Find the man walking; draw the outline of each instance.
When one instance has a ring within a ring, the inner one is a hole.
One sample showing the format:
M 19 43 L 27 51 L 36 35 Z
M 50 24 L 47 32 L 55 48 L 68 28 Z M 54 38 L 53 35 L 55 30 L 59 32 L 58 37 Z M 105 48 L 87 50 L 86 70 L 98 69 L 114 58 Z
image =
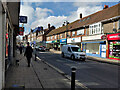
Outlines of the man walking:
M 23 50 L 21 43 L 19 49 L 20 50 L 20 54 L 22 54 L 22 48 Z
M 33 50 L 31 46 L 29 46 L 29 42 L 28 41 L 27 46 L 25 52 L 24 56 L 25 55 L 26 56 L 28 64 L 28 67 L 30 67 L 30 65 L 32 54 Z

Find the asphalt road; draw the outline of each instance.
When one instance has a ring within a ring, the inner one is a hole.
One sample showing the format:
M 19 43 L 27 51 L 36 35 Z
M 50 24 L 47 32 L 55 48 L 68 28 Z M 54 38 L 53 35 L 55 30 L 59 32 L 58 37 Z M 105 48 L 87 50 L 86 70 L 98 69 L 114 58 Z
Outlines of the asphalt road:
M 37 54 L 40 59 L 44 60 L 55 67 L 62 71 L 67 75 L 71 76 L 71 67 L 74 66 L 77 68 L 76 75 L 76 80 L 83 84 L 85 86 L 89 88 L 118 88 L 119 81 L 120 79 L 119 80 L 119 75 L 118 70 L 120 70 L 118 65 L 109 64 L 105 63 L 98 62 L 90 60 L 86 60 L 85 62 L 83 61 L 73 61 L 67 58 L 62 58 L 60 54 L 58 54 L 47 52 L 37 52 Z

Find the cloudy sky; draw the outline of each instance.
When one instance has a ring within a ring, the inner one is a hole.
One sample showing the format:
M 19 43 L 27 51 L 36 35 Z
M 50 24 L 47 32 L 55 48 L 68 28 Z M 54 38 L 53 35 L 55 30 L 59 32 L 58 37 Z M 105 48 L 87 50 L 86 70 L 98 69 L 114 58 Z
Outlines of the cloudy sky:
M 25 26 L 25 34 L 28 34 L 30 31 L 30 29 L 34 29 L 34 28 L 39 26 L 43 26 L 44 29 L 47 28 L 48 23 L 50 23 L 50 24 L 55 26 L 57 28 L 62 26 L 63 22 L 67 20 L 67 21 L 72 22 L 78 19 L 79 19 L 79 14 L 82 13 L 84 18 L 86 16 L 87 16 L 98 11 L 102 10 L 104 5 L 106 4 L 107 5 L 110 7 L 114 5 L 118 4 L 118 2 L 56 2 L 52 1 L 54 2 L 21 2 L 20 15 L 23 16 L 27 16 L 28 18 L 28 23 L 23 25 Z M 20 25 L 21 27 L 21 24 Z

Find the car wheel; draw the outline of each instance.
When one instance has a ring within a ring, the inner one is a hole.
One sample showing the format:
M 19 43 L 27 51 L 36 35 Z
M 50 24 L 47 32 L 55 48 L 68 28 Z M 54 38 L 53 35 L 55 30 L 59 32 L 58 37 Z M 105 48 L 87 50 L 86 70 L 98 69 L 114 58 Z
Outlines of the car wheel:
M 64 58 L 64 54 L 63 52 L 61 56 Z
M 73 55 L 71 55 L 71 59 L 74 60 L 75 60 L 75 56 Z

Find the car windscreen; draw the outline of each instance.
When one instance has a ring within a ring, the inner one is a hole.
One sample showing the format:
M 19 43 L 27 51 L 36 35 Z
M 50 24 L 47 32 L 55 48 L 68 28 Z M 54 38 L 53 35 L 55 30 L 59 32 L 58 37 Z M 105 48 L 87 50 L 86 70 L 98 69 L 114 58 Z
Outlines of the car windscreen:
M 81 49 L 78 47 L 71 47 L 72 51 L 75 52 L 81 52 Z

